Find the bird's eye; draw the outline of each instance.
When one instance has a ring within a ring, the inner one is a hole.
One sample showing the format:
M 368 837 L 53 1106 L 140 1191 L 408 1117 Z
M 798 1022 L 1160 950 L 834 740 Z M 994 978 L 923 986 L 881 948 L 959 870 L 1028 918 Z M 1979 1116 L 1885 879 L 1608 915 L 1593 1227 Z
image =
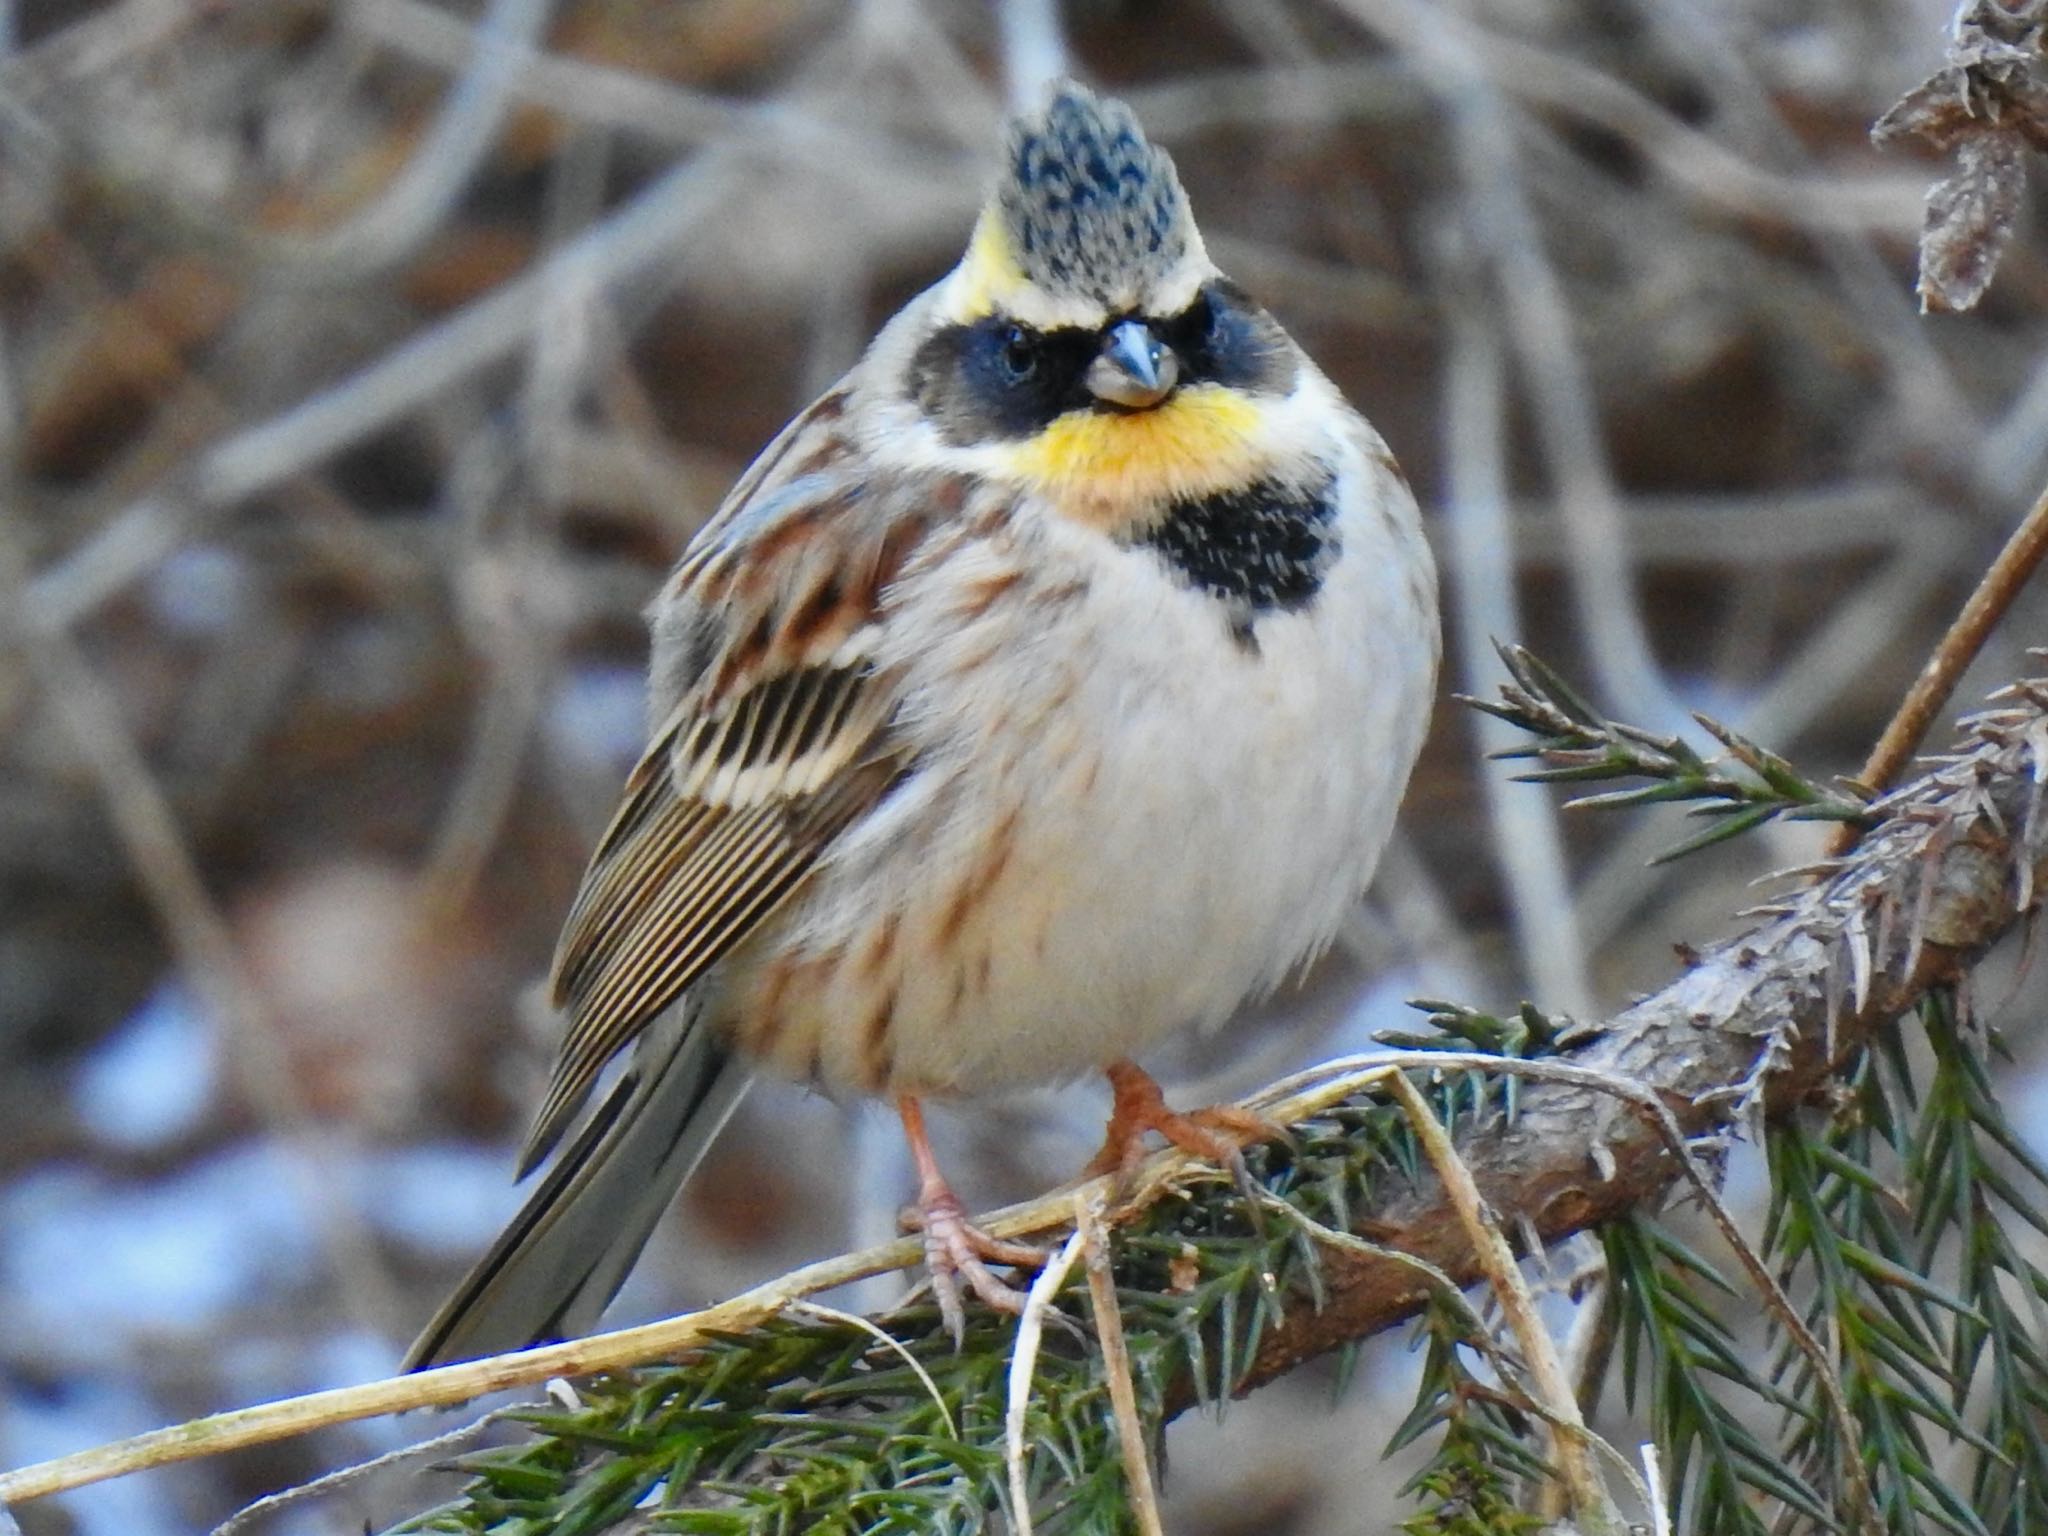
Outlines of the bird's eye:
M 1038 338 L 1031 332 L 1019 326 L 1011 326 L 1005 333 L 998 354 L 999 366 L 1008 383 L 1020 384 L 1030 380 L 1038 371 L 1040 360 Z
M 1206 291 L 1199 298 L 1197 319 L 1202 350 L 1221 363 L 1241 354 L 1247 339 L 1244 313 L 1228 298 Z
M 1227 303 L 1205 288 L 1185 310 L 1164 325 L 1166 333 L 1187 364 L 1200 374 L 1208 376 L 1226 369 L 1238 348 L 1240 332 L 1237 316 Z

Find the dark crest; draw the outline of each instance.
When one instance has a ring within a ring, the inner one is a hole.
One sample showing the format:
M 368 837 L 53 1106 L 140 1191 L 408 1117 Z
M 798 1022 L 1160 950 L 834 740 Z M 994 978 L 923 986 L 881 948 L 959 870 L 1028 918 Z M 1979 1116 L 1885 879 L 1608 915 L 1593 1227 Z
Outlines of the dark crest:
M 1122 308 L 1174 266 L 1184 254 L 1191 225 L 1185 196 L 1168 155 L 1147 140 L 1132 111 L 1120 102 L 1098 97 L 1073 81 L 1061 81 L 1043 110 L 1012 122 L 997 200 L 1018 263 L 1031 281 L 1054 292 L 1078 294 L 1112 309 Z

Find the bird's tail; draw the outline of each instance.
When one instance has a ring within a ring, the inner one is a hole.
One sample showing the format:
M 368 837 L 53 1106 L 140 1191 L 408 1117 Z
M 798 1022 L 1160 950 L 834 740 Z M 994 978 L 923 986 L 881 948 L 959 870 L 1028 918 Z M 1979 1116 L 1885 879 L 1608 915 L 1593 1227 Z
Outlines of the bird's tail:
M 408 1350 L 403 1369 L 412 1370 L 588 1333 L 622 1283 L 661 1215 L 743 1096 L 752 1076 L 692 1016 L 687 1004 L 673 1008 L 642 1035 L 629 1068 L 548 1170 L 524 1205 Z

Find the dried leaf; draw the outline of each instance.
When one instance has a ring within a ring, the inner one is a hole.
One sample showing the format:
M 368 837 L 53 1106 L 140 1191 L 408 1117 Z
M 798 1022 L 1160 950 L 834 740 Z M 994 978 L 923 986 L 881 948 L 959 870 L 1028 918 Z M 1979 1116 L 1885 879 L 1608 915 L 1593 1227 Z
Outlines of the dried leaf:
M 1874 125 L 1870 136 L 1883 147 L 1914 138 L 1955 155 L 1956 170 L 1929 190 L 1921 235 L 1919 292 L 1924 309 L 1956 312 L 1972 309 L 1989 286 L 2012 229 L 2025 179 L 2024 155 L 2029 148 L 2048 151 L 2048 79 L 2043 79 L 2043 7 L 2035 0 L 2007 5 L 2000 0 L 1975 0 L 1958 12 L 1946 64 L 1894 104 Z
M 1920 138 L 1938 150 L 1949 151 L 1983 128 L 1972 108 L 1967 72 L 1959 67 L 1948 65 L 1905 94 L 1875 122 L 1871 130 L 1871 141 L 1881 147 L 1894 147 L 1909 139 Z
M 1918 290 L 1924 309 L 1960 312 L 1974 307 L 1989 285 L 2012 231 L 2025 181 L 2023 141 L 2015 134 L 1987 132 L 1965 141 L 1957 151 L 1957 172 L 1929 189 L 1923 226 Z

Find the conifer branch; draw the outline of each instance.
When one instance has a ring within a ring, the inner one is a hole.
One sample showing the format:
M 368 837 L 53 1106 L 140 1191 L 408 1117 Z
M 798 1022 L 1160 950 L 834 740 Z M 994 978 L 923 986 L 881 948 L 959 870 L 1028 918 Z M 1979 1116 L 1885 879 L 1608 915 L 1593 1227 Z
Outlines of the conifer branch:
M 1956 752 L 1924 777 L 1861 810 L 1876 823 L 1859 848 L 1759 913 L 1741 936 L 1700 953 L 1673 984 L 1598 1027 L 1561 1026 L 1530 1009 L 1507 1021 L 1456 1008 L 1438 1013 L 1458 1051 L 1397 1058 L 1455 1139 L 1458 1157 L 1507 1232 L 1549 1241 L 1643 1211 L 1693 1168 L 1673 1132 L 1703 1145 L 1837 1092 L 1836 1076 L 1878 1032 L 1957 977 L 2032 904 L 2040 875 L 2039 808 L 2048 771 L 2048 682 L 2022 682 L 1966 726 Z M 808 1508 L 893 1512 L 931 1529 L 968 1528 L 1006 1495 L 999 1412 L 1009 1321 L 982 1317 L 955 1354 L 928 1307 L 881 1319 L 895 1344 L 817 1314 L 779 1307 L 741 1332 L 696 1332 L 681 1364 L 598 1382 L 581 1412 L 532 1415 L 535 1438 L 509 1451 L 467 1458 L 472 1490 L 414 1528 L 459 1531 L 543 1516 L 560 1529 L 599 1530 L 653 1494 L 676 1530 L 768 1530 Z M 1257 1222 L 1230 1181 L 1168 1158 L 1155 1165 L 1116 1234 L 1114 1271 L 1135 1408 L 1150 1434 L 1185 1407 L 1235 1396 L 1428 1307 L 1481 1270 L 1385 1076 L 1396 1065 L 1351 1063 L 1333 1085 L 1328 1067 L 1278 1083 L 1250 1104 L 1297 1115 L 1293 1142 L 1254 1149 L 1246 1161 L 1262 1195 L 1301 1213 L 1300 1223 Z M 1030 1483 L 1040 1531 L 1087 1528 L 1127 1507 L 1110 1393 L 1092 1329 L 1047 1337 L 1033 1385 Z M 1528 1481 L 1541 1457 L 1510 1450 L 1542 1407 L 1499 1403 L 1472 1417 L 1483 1394 L 1446 1365 L 1427 1417 L 1446 1426 L 1439 1507 L 1456 1508 L 1452 1485 Z M 2017 1317 L 1984 1306 L 1984 1281 L 1963 1326 L 1930 1333 L 1913 1356 L 1935 1361 L 1938 1338 L 1968 1355 L 2016 1332 Z M 0 1474 L 0 1501 L 76 1484 L 76 1464 Z M 1984 1444 L 2007 1448 L 2034 1404 L 2024 1382 L 2010 1384 Z M 1999 1136 L 1956 1068 L 1948 1096 L 1973 1116 L 1978 1148 Z M 549 1360 L 629 1364 L 615 1335 Z M 1474 1045 L 1498 1054 L 1544 1057 L 1517 1088 Z M 1815 1460 L 1775 1495 L 1794 1505 L 1828 1465 Z M 403 1381 L 364 1395 L 369 1412 L 405 1406 Z M 115 1447 L 90 1462 L 97 1476 L 142 1464 Z M 1090 1304 L 1086 1280 L 1060 1291 L 1060 1309 L 1076 1316 Z M 1912 1407 L 1922 1423 L 1943 1423 L 1941 1404 L 1922 1391 Z M 508 1380 L 501 1361 L 477 1368 L 477 1387 Z M 1981 1475 L 1995 1492 L 2008 1463 L 1993 1458 Z M 428 1373 L 413 1401 L 446 1396 Z M 677 1334 L 639 1359 L 675 1357 Z M 2024 1274 L 1995 1252 L 1986 1273 Z M 1365 1239 L 1320 1243 L 1319 1227 Z M 184 1436 L 154 1436 L 153 1457 Z M 1803 1421 L 1830 1435 L 1825 1411 Z M 284 1404 L 275 1424 L 303 1424 Z
M 1567 1037 L 1567 1060 L 1608 1077 L 1634 1082 L 1663 1100 L 1688 1136 L 1718 1135 L 1821 1099 L 1877 1028 L 1909 1012 L 1930 990 L 1954 980 L 2034 904 L 2044 850 L 2038 815 L 2048 774 L 2048 681 L 2030 679 L 2001 692 L 1990 709 L 1965 722 L 1955 751 L 1925 775 L 1867 808 L 1878 823 L 1849 857 L 1820 867 L 1813 882 L 1756 911 L 1750 929 L 1697 955 L 1679 979 L 1604 1024 Z M 1548 1083 L 1523 1087 L 1514 1120 L 1492 1122 L 1461 1137 L 1459 1150 L 1492 1207 L 1524 1216 L 1547 1243 L 1654 1202 L 1681 1171 L 1658 1131 L 1634 1109 L 1593 1088 Z M 1305 1357 L 1389 1325 L 1423 1301 L 1410 1269 L 1361 1254 L 1334 1254 L 1325 1262 L 1327 1302 L 1321 1312 L 1292 1314 L 1266 1341 L 1246 1378 L 1247 1387 L 1283 1374 Z M 1389 1193 L 1353 1227 L 1436 1266 L 1463 1284 L 1475 1277 L 1471 1253 L 1440 1190 L 1427 1183 Z

